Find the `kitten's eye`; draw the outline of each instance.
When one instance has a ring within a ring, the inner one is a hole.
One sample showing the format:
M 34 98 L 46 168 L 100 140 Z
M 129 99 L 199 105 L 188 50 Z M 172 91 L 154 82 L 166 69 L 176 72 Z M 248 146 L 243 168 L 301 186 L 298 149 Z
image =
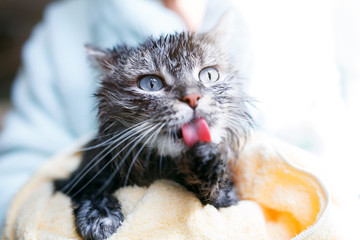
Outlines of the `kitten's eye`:
M 141 89 L 145 91 L 157 91 L 163 88 L 163 84 L 162 80 L 158 77 L 153 75 L 149 75 L 144 77 L 139 80 L 138 84 Z
M 216 81 L 219 79 L 219 73 L 215 68 L 211 67 L 207 67 L 200 71 L 199 76 L 200 81 L 204 83 L 208 83 Z

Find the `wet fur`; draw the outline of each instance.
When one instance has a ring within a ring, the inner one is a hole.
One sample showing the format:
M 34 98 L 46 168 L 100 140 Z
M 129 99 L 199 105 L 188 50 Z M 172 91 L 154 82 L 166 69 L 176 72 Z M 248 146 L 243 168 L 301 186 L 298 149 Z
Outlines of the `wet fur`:
M 230 162 L 237 158 L 240 147 L 244 142 L 252 125 L 252 120 L 247 109 L 248 97 L 243 93 L 241 77 L 213 33 L 198 34 L 188 33 L 178 33 L 164 36 L 158 39 L 150 38 L 138 47 L 119 46 L 111 50 L 90 49 L 90 56 L 97 61 L 103 72 L 101 86 L 97 94 L 99 127 L 97 136 L 87 145 L 80 167 L 69 178 L 55 181 L 55 189 L 63 192 L 71 197 L 74 207 L 75 220 L 78 232 L 83 239 L 104 239 L 112 235 L 124 220 L 119 203 L 112 194 L 118 188 L 129 185 L 147 186 L 157 179 L 170 179 L 179 183 L 195 194 L 203 204 L 210 204 L 218 208 L 227 207 L 237 203 L 238 197 L 233 184 L 230 168 Z M 209 143 L 199 142 L 192 147 L 187 147 L 178 134 L 183 124 L 199 117 L 203 117 L 209 125 L 213 141 Z M 165 82 L 165 89 L 155 93 L 143 92 L 136 84 L 140 77 L 149 74 L 159 75 Z M 216 82 L 207 85 L 200 82 L 198 76 L 199 70 L 211 66 L 217 68 L 221 78 Z M 200 92 L 202 96 L 195 110 L 182 101 L 183 95 L 192 91 Z

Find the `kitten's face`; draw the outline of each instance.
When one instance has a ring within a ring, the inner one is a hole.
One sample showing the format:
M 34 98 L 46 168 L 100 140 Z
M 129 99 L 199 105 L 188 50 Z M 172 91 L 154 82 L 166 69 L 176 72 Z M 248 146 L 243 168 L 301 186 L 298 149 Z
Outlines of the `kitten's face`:
M 181 133 L 182 126 L 195 120 L 203 118 L 208 125 L 212 142 L 226 145 L 231 151 L 235 151 L 251 126 L 251 120 L 247 113 L 246 103 L 247 99 L 242 91 L 241 80 L 226 54 L 222 51 L 221 46 L 211 34 L 182 34 L 168 35 L 159 39 L 150 39 L 138 47 L 134 48 L 123 46 L 118 47 L 111 51 L 99 51 L 94 55 L 106 71 L 98 95 L 100 100 L 99 109 L 100 131 L 106 133 L 120 131 L 131 128 L 137 133 L 131 138 L 134 144 L 155 147 L 161 155 L 179 156 L 187 147 Z

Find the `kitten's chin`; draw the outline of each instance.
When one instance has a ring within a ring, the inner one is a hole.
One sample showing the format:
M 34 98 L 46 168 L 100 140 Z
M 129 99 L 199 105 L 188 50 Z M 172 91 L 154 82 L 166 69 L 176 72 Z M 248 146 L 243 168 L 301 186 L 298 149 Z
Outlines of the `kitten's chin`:
M 159 137 L 156 143 L 157 150 L 159 154 L 159 155 L 166 156 L 174 157 L 178 157 L 188 148 L 182 139 L 174 140 L 167 138 L 169 137 L 160 136 Z

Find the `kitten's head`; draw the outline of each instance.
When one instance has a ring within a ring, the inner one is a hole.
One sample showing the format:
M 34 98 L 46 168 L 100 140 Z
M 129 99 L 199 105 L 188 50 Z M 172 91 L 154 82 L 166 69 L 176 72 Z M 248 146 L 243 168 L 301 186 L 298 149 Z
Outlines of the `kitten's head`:
M 248 97 L 243 93 L 241 77 L 224 49 L 226 45 L 223 29 L 225 24 L 221 23 L 208 33 L 176 33 L 163 36 L 158 39 L 150 38 L 143 43 L 136 47 L 121 45 L 111 50 L 103 50 L 88 46 L 89 55 L 97 61 L 102 69 L 103 75 L 100 89 L 98 89 L 100 134 L 104 135 L 111 133 L 115 134 L 121 131 L 128 131 L 129 141 L 140 146 L 155 148 L 162 155 L 177 156 L 192 145 L 191 141 L 198 138 L 206 141 L 210 140 L 216 144 L 224 144 L 232 153 L 236 153 L 251 127 L 252 121 L 247 109 Z M 201 135 L 199 136 L 183 136 L 185 126 L 190 127 L 194 130 L 186 130 L 186 135 Z

